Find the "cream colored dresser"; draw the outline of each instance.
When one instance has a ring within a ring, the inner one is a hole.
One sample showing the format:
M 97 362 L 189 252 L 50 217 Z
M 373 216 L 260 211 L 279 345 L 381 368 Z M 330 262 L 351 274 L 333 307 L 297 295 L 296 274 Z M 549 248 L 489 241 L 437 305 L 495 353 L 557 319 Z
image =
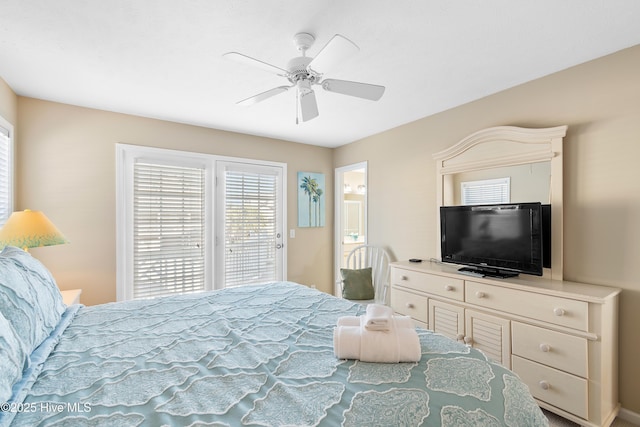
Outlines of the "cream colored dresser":
M 522 275 L 518 278 L 498 279 L 468 276 L 458 273 L 455 266 L 426 261 L 421 263 L 397 262 L 391 264 L 391 306 L 398 313 L 411 316 L 417 324 L 482 350 L 489 357 L 516 372 L 528 386 L 541 406 L 585 426 L 608 426 L 616 416 L 619 406 L 617 398 L 618 298 L 620 289 Z

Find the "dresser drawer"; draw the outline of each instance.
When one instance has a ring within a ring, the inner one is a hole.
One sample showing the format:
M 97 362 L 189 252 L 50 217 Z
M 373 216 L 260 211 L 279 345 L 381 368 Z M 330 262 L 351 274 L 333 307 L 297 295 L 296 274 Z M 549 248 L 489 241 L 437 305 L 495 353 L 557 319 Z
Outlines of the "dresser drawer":
M 587 339 L 516 322 L 512 322 L 512 353 L 519 356 L 583 377 L 587 378 L 587 354 L 588 348 Z
M 391 308 L 397 313 L 409 316 L 418 321 L 428 324 L 428 298 L 424 296 L 393 287 L 390 300 Z
M 512 358 L 512 369 L 529 387 L 531 394 L 536 398 L 580 417 L 588 419 L 588 384 L 586 380 L 575 376 L 513 355 Z
M 464 301 L 464 280 L 452 278 L 446 276 L 432 275 L 405 269 L 392 268 L 391 275 L 392 283 L 398 285 L 405 287 L 459 301 Z
M 588 332 L 588 302 L 581 301 L 496 286 L 482 284 L 477 282 L 467 281 L 465 285 L 465 301 L 475 305 L 511 313 L 562 326 Z

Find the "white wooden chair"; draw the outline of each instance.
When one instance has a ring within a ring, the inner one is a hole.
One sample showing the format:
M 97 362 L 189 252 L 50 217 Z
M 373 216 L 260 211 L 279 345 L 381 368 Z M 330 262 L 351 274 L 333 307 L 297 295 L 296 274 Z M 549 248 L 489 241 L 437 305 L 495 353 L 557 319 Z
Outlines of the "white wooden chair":
M 389 270 L 390 258 L 388 254 L 383 248 L 379 247 L 365 245 L 361 245 L 353 249 L 347 257 L 346 263 L 344 268 L 357 270 L 371 267 L 372 271 L 372 282 L 374 289 L 374 300 L 353 300 L 363 304 L 368 304 L 372 303 L 388 305 Z M 342 279 L 340 282 L 340 289 L 344 288 Z

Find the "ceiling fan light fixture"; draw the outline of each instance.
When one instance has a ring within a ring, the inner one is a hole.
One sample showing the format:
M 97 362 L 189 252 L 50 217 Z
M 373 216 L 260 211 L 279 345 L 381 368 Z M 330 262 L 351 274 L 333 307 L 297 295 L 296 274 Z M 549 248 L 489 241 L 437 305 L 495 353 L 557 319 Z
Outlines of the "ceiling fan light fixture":
M 312 90 L 310 81 L 307 79 L 299 79 L 301 80 L 297 80 L 296 85 L 298 90 L 301 95 L 304 94 L 310 93 Z

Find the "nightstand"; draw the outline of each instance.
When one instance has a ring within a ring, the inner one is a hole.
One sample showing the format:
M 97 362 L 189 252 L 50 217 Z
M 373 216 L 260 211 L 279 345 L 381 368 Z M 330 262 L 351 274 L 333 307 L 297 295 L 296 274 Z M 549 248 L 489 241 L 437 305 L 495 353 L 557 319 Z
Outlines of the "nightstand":
M 80 297 L 82 290 L 80 289 L 75 289 L 71 290 L 62 290 L 61 293 L 63 300 L 64 304 L 68 306 L 75 304 L 78 304 L 80 301 Z

